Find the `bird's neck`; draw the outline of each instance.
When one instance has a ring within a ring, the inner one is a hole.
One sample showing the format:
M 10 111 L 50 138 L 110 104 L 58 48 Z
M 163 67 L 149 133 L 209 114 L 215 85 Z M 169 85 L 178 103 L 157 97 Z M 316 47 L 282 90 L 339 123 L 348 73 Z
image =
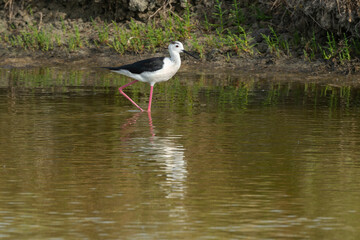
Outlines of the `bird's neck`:
M 180 54 L 176 52 L 170 52 L 170 57 L 171 61 L 172 61 L 176 64 L 180 65 L 181 63 L 181 61 Z

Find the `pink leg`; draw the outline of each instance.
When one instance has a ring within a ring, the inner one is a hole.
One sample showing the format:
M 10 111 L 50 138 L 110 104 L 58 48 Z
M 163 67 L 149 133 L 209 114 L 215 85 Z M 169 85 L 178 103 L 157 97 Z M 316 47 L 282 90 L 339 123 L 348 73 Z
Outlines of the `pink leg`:
M 151 113 L 152 112 L 148 111 L 149 124 L 150 128 L 150 132 L 152 136 L 155 136 L 154 129 L 152 121 Z
M 123 92 L 123 89 L 139 81 L 137 80 L 135 80 L 131 82 L 122 86 L 119 88 L 119 92 L 124 96 L 133 104 L 139 109 L 143 112 L 144 110 L 139 106 L 127 95 Z
M 149 103 L 148 108 L 148 112 L 151 112 L 152 96 L 153 96 L 153 86 L 151 86 L 150 92 Z

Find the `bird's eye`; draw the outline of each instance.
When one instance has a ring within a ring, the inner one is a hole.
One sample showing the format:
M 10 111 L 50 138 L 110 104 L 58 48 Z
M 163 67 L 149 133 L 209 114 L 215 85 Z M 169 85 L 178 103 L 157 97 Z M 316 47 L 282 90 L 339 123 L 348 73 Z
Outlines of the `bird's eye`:
M 180 47 L 178 46 L 180 45 L 176 45 L 176 48 Z

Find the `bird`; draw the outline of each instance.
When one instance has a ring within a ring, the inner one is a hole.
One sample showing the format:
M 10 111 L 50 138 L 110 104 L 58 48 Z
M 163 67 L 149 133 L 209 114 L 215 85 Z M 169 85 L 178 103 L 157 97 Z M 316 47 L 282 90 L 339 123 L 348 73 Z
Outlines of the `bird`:
M 177 72 L 181 66 L 181 62 L 180 53 L 185 53 L 197 59 L 196 57 L 185 50 L 183 44 L 178 41 L 174 41 L 169 44 L 168 49 L 170 57 L 155 57 L 135 62 L 135 63 L 124 65 L 117 67 L 101 67 L 110 70 L 113 72 L 127 76 L 135 80 L 124 85 L 119 88 L 119 92 L 125 97 L 142 112 L 144 111 L 141 107 L 132 100 L 128 95 L 123 92 L 123 89 L 137 82 L 145 82 L 150 84 L 150 94 L 147 112 L 151 112 L 152 99 L 153 93 L 153 88 L 156 83 L 160 82 L 167 81 L 173 77 Z

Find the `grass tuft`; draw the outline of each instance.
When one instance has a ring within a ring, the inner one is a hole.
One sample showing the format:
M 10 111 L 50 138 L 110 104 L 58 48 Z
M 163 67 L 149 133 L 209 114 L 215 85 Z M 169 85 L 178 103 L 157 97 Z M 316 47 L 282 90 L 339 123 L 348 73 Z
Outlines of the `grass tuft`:
M 114 21 L 109 23 L 91 19 L 91 28 L 80 32 L 78 25 L 70 26 L 62 17 L 57 30 L 52 26 L 45 26 L 40 23 L 30 25 L 21 30 L 16 29 L 15 25 L 10 25 L 8 32 L 0 32 L 0 44 L 32 51 L 38 50 L 45 52 L 59 50 L 75 52 L 84 47 L 94 46 L 100 49 L 109 48 L 120 54 L 149 52 L 154 53 L 161 50 L 174 40 L 184 41 L 188 48 L 198 53 L 201 59 L 211 55 L 209 51 L 222 53 L 229 62 L 233 56 L 262 54 L 256 50 L 256 44 L 249 33 L 254 30 L 245 24 L 248 16 L 258 21 L 255 25 L 260 25 L 271 19 L 256 3 L 252 4 L 242 2 L 238 0 L 227 1 L 223 0 L 214 0 L 214 7 L 204 15 L 204 22 L 196 22 L 200 20 L 192 14 L 190 2 L 185 1 L 186 5 L 182 14 L 178 14 L 171 10 L 167 10 L 144 23 L 131 19 L 127 24 L 120 24 Z M 295 52 L 301 54 L 306 61 L 312 61 L 319 58 L 329 60 L 334 58 L 343 64 L 355 57 L 360 56 L 360 39 L 355 36 L 336 36 L 332 33 L 328 32 L 325 39 L 314 34 L 307 39 L 297 32 L 293 34 L 292 38 L 287 38 L 277 32 L 275 28 L 269 26 L 270 34 L 262 34 L 263 41 L 267 44 L 270 54 L 290 57 Z M 242 10 L 245 4 L 248 8 L 248 12 Z M 82 34 L 91 31 L 90 35 Z M 32 8 L 27 9 L 32 14 Z

